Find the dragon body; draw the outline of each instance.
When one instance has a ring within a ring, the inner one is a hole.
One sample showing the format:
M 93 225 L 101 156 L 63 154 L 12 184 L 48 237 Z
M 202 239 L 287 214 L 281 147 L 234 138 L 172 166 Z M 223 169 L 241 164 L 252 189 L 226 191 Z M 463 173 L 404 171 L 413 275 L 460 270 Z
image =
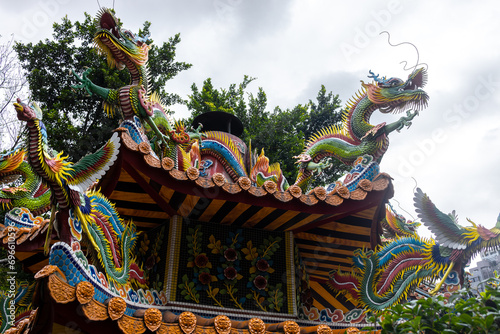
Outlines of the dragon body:
M 130 84 L 117 89 L 111 89 L 95 85 L 88 77 L 91 69 L 86 70 L 81 77 L 74 72 L 75 77 L 81 84 L 72 87 L 85 89 L 88 93 L 95 94 L 102 98 L 104 102 L 104 109 L 109 116 L 113 116 L 117 111 L 121 112 L 125 120 L 134 121 L 134 117 L 140 117 L 140 131 L 147 136 L 153 148 L 158 154 L 170 156 L 175 162 L 181 157 L 185 157 L 187 151 L 192 143 L 190 136 L 186 131 L 182 123 L 172 121 L 167 114 L 159 96 L 151 92 L 149 75 L 147 66 L 149 46 L 146 42 L 148 38 L 142 38 L 125 29 L 122 29 L 118 21 L 109 9 L 103 9 L 98 13 L 97 24 L 97 31 L 94 36 L 94 40 L 97 50 L 107 57 L 107 63 L 110 68 L 128 69 L 131 79 Z M 178 167 L 183 170 L 184 164 L 180 163 Z
M 309 180 L 315 171 L 320 171 L 329 166 L 328 162 L 321 162 L 326 157 L 333 157 L 349 165 L 353 165 L 360 156 L 371 155 L 376 162 L 380 162 L 389 145 L 388 135 L 395 130 L 400 131 L 403 127 L 411 125 L 411 120 L 417 115 L 419 110 L 427 105 L 428 95 L 420 87 L 424 86 L 427 80 L 427 72 L 421 67 L 412 72 L 406 81 L 396 78 L 380 79 L 372 73 L 371 77 L 377 82 L 366 84 L 362 81 L 362 89 L 349 101 L 343 116 L 344 120 L 342 126 L 331 126 L 321 130 L 310 138 L 306 143 L 303 153 L 298 156 L 299 171 L 295 184 L 306 190 Z M 369 123 L 371 115 L 377 110 L 386 113 L 407 110 L 407 115 L 393 123 L 373 125 Z
M 441 212 L 421 190 L 417 188 L 414 198 L 414 202 L 418 216 L 424 224 L 436 235 L 434 239 L 426 240 L 403 228 L 398 228 L 395 222 L 396 229 L 395 238 L 391 241 L 373 251 L 356 250 L 352 259 L 354 266 L 352 273 L 337 271 L 331 271 L 329 285 L 348 296 L 365 308 L 376 311 L 389 307 L 406 299 L 409 292 L 424 280 L 438 280 L 435 288 L 429 293 L 434 294 L 449 280 L 458 281 L 456 276 L 463 272 L 464 265 L 476 254 L 485 249 L 500 247 L 500 216 L 494 228 L 488 229 L 469 220 L 471 227 L 462 227 L 458 225 L 455 213 L 447 215 Z M 388 220 L 394 220 L 389 215 Z
M 50 210 L 50 199 L 51 193 L 49 188 L 43 180 L 33 170 L 26 160 L 26 151 L 22 149 L 17 149 L 0 156 L 0 183 L 7 185 L 0 190 L 0 201 L 2 210 L 9 210 L 15 207 L 23 207 L 29 209 L 33 215 L 38 216 Z M 11 185 L 14 180 L 20 180 L 19 185 Z
M 141 272 L 135 263 L 131 260 L 137 236 L 133 223 L 126 224 L 120 219 L 114 207 L 103 195 L 96 191 L 88 190 L 93 183 L 107 171 L 117 158 L 118 149 L 120 145 L 119 138 L 116 134 L 98 151 L 83 158 L 76 164 L 69 162 L 62 156 L 62 152 L 54 156 L 49 153 L 45 128 L 41 119 L 41 110 L 35 106 L 31 107 L 18 100 L 15 104 L 19 119 L 27 123 L 29 140 L 28 147 L 27 160 L 33 171 L 51 191 L 51 197 L 49 202 L 52 212 L 50 224 L 53 222 L 57 210 L 60 236 L 65 243 L 81 242 L 83 236 L 92 245 L 98 260 L 104 268 L 108 278 L 122 284 L 127 282 L 131 266 L 135 267 L 133 272 Z M 140 281 L 141 277 L 131 277 Z

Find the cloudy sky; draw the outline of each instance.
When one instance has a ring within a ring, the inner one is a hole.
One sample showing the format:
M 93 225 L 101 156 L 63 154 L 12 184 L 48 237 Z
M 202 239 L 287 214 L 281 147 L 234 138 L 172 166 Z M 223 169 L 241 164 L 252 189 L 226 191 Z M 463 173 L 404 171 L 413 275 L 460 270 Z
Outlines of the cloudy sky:
M 367 80 L 369 69 L 383 76 L 407 78 L 409 72 L 404 70 L 401 60 L 416 64 L 418 54 L 410 44 L 392 48 L 381 31 L 390 31 L 392 44 L 408 41 L 419 47 L 420 61 L 428 65 L 429 82 L 425 88 L 430 97 L 430 104 L 414 121 L 410 128 L 390 135 L 391 144 L 380 167 L 394 178 L 395 198 L 405 210 L 414 215 L 412 200 L 415 181 L 445 213 L 456 208 L 462 225 L 467 225 L 466 217 L 489 228 L 493 227 L 500 211 L 500 174 L 498 170 L 500 141 L 500 22 L 500 5 L 494 1 L 349 1 L 297 1 L 253 0 L 142 1 L 114 0 L 114 8 L 126 27 L 136 33 L 146 19 L 152 22 L 152 38 L 158 44 L 181 32 L 182 42 L 178 45 L 177 60 L 192 63 L 193 67 L 168 83 L 167 90 L 187 98 L 192 82 L 199 86 L 210 76 L 215 87 L 227 87 L 232 83 L 239 83 L 245 74 L 258 78 L 249 88 L 255 93 L 261 86 L 267 93 L 270 111 L 277 105 L 285 109 L 315 98 L 322 83 L 346 102 L 360 87 L 360 80 Z M 51 37 L 51 23 L 66 15 L 73 21 L 83 19 L 83 11 L 94 15 L 98 9 L 97 1 L 45 0 L 2 1 L 0 5 L 0 32 L 4 37 L 14 33 L 14 39 L 34 42 Z M 372 119 L 372 124 L 394 121 L 403 115 L 376 115 Z M 113 0 L 99 0 L 101 6 L 113 7 Z M 179 117 L 186 116 L 186 110 L 179 106 L 176 112 Z

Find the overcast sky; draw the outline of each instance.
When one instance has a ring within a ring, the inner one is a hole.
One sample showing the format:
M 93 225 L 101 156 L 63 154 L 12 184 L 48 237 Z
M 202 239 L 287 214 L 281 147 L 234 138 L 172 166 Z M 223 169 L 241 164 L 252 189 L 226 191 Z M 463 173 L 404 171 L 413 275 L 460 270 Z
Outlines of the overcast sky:
M 415 49 L 408 45 L 392 47 L 387 43 L 387 35 L 378 35 L 382 31 L 390 31 L 393 45 L 407 40 L 418 47 L 421 62 L 428 64 L 429 83 L 425 88 L 430 97 L 430 104 L 414 121 L 410 128 L 390 135 L 391 144 L 381 164 L 381 170 L 394 177 L 395 199 L 414 216 L 412 199 L 415 180 L 441 210 L 447 213 L 456 208 L 462 225 L 467 225 L 466 217 L 489 228 L 494 226 L 500 211 L 500 54 L 500 4 L 494 1 L 332 1 L 214 0 L 182 1 L 116 0 L 114 5 L 117 15 L 128 29 L 136 33 L 146 19 L 151 22 L 152 39 L 159 44 L 179 32 L 183 41 L 178 45 L 177 60 L 192 63 L 193 67 L 169 82 L 166 89 L 187 98 L 192 82 L 199 86 L 210 76 L 215 87 L 227 87 L 232 83 L 239 83 L 245 74 L 258 78 L 249 87 L 254 94 L 261 86 L 267 94 L 269 111 L 276 106 L 286 109 L 315 98 L 321 85 L 339 95 L 344 104 L 360 87 L 360 80 L 368 81 L 369 69 L 382 76 L 407 78 L 408 73 L 400 62 L 405 60 L 414 65 L 418 59 Z M 14 33 L 17 40 L 34 42 L 51 37 L 51 24 L 66 15 L 72 20 L 83 20 L 84 11 L 94 15 L 99 9 L 96 1 L 44 0 L 1 1 L 0 8 L 0 32 L 4 37 Z M 372 124 L 394 121 L 404 115 L 382 115 L 378 113 L 372 117 Z M 186 116 L 186 108 L 174 107 L 179 118 Z M 113 7 L 113 0 L 100 0 L 100 6 Z

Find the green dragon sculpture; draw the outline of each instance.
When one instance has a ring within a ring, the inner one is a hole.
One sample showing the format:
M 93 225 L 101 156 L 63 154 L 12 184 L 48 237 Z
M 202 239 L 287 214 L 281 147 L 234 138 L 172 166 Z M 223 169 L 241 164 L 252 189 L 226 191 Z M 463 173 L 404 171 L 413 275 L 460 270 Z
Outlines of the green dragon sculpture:
M 475 255 L 483 249 L 500 247 L 500 215 L 494 228 L 488 229 L 469 220 L 472 226 L 468 227 L 461 227 L 457 222 L 457 218 L 454 212 L 447 215 L 437 209 L 428 196 L 417 187 L 414 198 L 414 203 L 419 219 L 435 234 L 435 238 L 427 240 L 420 237 L 416 234 L 407 234 L 398 236 L 392 241 L 372 251 L 356 250 L 352 259 L 354 266 L 353 272 L 349 273 L 338 271 L 331 271 L 329 285 L 340 292 L 345 294 L 364 308 L 374 311 L 379 311 L 407 299 L 408 293 L 417 286 L 425 279 L 438 280 L 434 289 L 429 292 L 431 295 L 437 293 L 445 283 L 454 285 L 463 284 L 463 273 L 465 264 Z
M 27 160 L 35 175 L 42 180 L 51 191 L 51 198 L 44 206 L 50 205 L 52 212 L 47 234 L 46 249 L 51 232 L 51 227 L 57 213 L 57 219 L 60 239 L 70 245 L 81 242 L 83 236 L 93 247 L 95 256 L 103 267 L 108 278 L 121 284 L 125 284 L 129 280 L 129 273 L 135 274 L 130 279 L 135 279 L 139 283 L 143 285 L 142 272 L 136 264 L 132 256 L 137 236 L 134 223 L 125 224 L 120 218 L 113 205 L 100 193 L 94 190 L 86 190 L 111 167 L 116 159 L 120 144 L 118 135 L 114 134 L 110 140 L 98 151 L 83 158 L 76 164 L 66 161 L 61 152 L 54 157 L 49 153 L 45 128 L 41 120 L 42 114 L 40 109 L 35 105 L 31 107 L 23 103 L 18 99 L 14 105 L 17 111 L 19 120 L 26 121 L 28 130 L 29 142 L 29 151 L 27 155 Z
M 413 118 L 418 115 L 418 111 L 427 106 L 428 96 L 420 87 L 425 86 L 427 79 L 426 69 L 420 68 L 413 71 L 406 81 L 396 78 L 380 78 L 371 72 L 369 77 L 374 79 L 375 83 L 362 83 L 362 90 L 355 95 L 348 103 L 343 116 L 344 120 L 342 126 L 331 126 L 321 130 L 307 141 L 303 153 L 296 157 L 299 164 L 299 171 L 295 184 L 305 191 L 311 177 L 315 171 L 320 171 L 329 166 L 329 162 L 321 161 L 326 157 L 333 157 L 348 165 L 353 165 L 357 158 L 364 155 L 371 155 L 377 162 L 381 160 L 389 145 L 388 135 L 395 130 L 399 131 L 405 127 L 409 127 Z M 397 121 L 389 124 L 383 123 L 376 125 L 369 124 L 370 117 L 376 109 L 383 113 L 395 113 L 407 110 L 407 116 L 402 117 Z
M 198 132 L 192 133 L 186 132 L 184 125 L 180 122 L 174 122 L 167 114 L 158 94 L 151 92 L 149 75 L 147 66 L 149 46 L 146 38 L 142 38 L 121 27 L 111 10 L 104 8 L 98 13 L 97 22 L 97 31 L 94 36 L 94 40 L 97 51 L 106 56 L 109 68 L 126 69 L 130 72 L 131 81 L 129 85 L 116 89 L 112 89 L 101 87 L 93 83 L 88 77 L 92 69 L 87 70 L 80 76 L 73 71 L 74 77 L 81 83 L 72 87 L 78 89 L 84 89 L 90 94 L 95 94 L 104 100 L 104 109 L 109 116 L 113 116 L 117 111 L 121 112 L 125 120 L 133 121 L 136 115 L 144 126 L 143 132 L 149 137 L 143 139 L 150 142 L 154 150 L 161 156 L 165 154 L 174 160 L 190 158 L 186 152 L 193 142 L 192 138 L 201 138 Z M 180 164 L 180 169 L 182 170 L 184 164 Z
M 0 201 L 2 210 L 9 210 L 15 207 L 23 207 L 29 209 L 33 215 L 38 216 L 49 211 L 50 207 L 50 198 L 51 194 L 50 190 L 42 180 L 33 170 L 26 160 L 26 151 L 22 149 L 16 149 L 0 156 L 0 184 L 5 184 L 6 186 L 0 190 Z M 19 180 L 17 185 L 12 185 L 14 180 Z

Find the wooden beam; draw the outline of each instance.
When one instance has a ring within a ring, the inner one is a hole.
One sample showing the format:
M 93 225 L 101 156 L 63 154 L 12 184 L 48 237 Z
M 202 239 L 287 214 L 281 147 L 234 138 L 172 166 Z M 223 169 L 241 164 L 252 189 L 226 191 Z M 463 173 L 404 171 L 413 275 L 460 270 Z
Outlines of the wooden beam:
M 134 168 L 126 161 L 124 161 L 123 165 L 122 165 L 126 172 L 147 192 L 160 208 L 164 211 L 171 217 L 178 214 L 158 193 L 158 192 L 153 189 L 146 180 L 144 180 Z

